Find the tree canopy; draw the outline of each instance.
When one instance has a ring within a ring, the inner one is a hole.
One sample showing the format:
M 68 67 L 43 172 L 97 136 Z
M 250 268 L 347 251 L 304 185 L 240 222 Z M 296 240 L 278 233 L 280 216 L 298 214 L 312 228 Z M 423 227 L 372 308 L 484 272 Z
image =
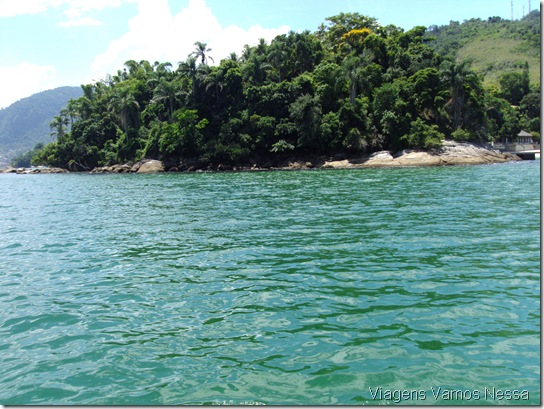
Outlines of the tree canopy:
M 537 89 L 531 87 L 523 70 L 502 80 L 500 89 L 484 89 L 481 77 L 472 70 L 469 63 L 440 54 L 431 47 L 424 27 L 416 27 L 409 31 L 393 26 L 381 26 L 376 19 L 355 13 L 344 13 L 327 19 L 316 32 L 291 32 L 278 36 L 269 43 L 262 40 L 254 47 L 246 46 L 240 56 L 233 54 L 212 67 L 213 51 L 203 42 L 195 42 L 195 50 L 175 67 L 170 62 L 127 61 L 123 69 L 99 82 L 82 86 L 84 95 L 72 102 L 50 123 L 56 139 L 34 153 L 33 162 L 78 170 L 148 158 L 162 160 L 175 166 L 185 160 L 199 161 L 210 165 L 247 163 L 257 158 L 271 159 L 288 154 L 297 155 L 371 152 L 384 149 L 435 148 L 446 137 L 485 142 L 509 136 L 520 125 L 537 132 L 540 124 L 534 96 Z M 68 117 L 72 124 L 68 132 L 65 126 Z

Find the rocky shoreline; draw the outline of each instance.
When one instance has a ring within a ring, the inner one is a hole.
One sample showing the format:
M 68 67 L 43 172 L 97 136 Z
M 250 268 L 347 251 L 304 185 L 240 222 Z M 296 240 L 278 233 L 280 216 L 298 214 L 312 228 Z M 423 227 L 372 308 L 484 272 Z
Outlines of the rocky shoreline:
M 8 167 L 4 169 L 0 169 L 0 173 L 28 174 L 53 174 L 66 173 L 70 173 L 68 170 L 56 167 L 52 168 L 45 167 L 27 168 L 18 168 Z
M 500 163 L 522 160 L 517 156 L 512 154 L 504 153 L 480 145 L 450 141 L 444 141 L 443 146 L 439 149 L 429 151 L 407 150 L 395 153 L 388 151 L 377 152 L 373 154 L 347 158 L 340 154 L 332 158 L 324 157 L 287 158 L 275 163 L 268 161 L 261 163 L 253 161 L 241 166 L 222 165 L 207 165 L 197 161 L 190 161 L 167 165 L 161 161 L 145 159 L 137 162 L 96 168 L 89 172 L 94 174 L 107 173 L 134 173 L 143 174 L 169 172 L 238 171 L 294 170 L 299 169 L 346 169 L 369 168 L 406 167 L 469 165 Z M 9 168 L 0 171 L 0 173 L 37 174 L 68 173 L 65 169 L 40 167 L 31 169 L 21 168 L 17 169 Z
M 356 168 L 379 167 L 406 167 L 472 165 L 498 163 L 502 163 L 523 160 L 515 155 L 501 152 L 481 146 L 469 143 L 462 143 L 451 141 L 444 141 L 443 146 L 439 149 L 428 151 L 405 150 L 394 154 L 389 151 L 377 152 L 359 159 L 349 159 L 338 161 L 328 161 L 322 166 L 325 168 Z

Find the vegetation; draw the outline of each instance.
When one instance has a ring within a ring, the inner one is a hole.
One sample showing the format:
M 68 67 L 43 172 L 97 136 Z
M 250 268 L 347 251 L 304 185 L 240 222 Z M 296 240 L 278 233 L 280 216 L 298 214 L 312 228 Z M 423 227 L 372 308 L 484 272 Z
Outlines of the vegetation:
M 435 39 L 430 44 L 439 54 L 465 60 L 470 60 L 474 70 L 484 78 L 484 85 L 489 86 L 494 85 L 498 86 L 500 77 L 506 73 L 520 71 L 528 63 L 531 82 L 537 87 L 540 83 L 540 13 L 537 9 L 520 20 L 512 21 L 503 19 L 499 17 L 491 17 L 486 20 L 476 19 L 467 20 L 462 23 L 452 21 L 449 25 L 429 27 L 426 35 Z
M 51 90 L 42 92 L 16 102 L 10 106 L 0 110 L 0 152 L 10 158 L 18 154 L 26 152 L 39 143 L 45 144 L 51 142 L 50 129 L 49 125 L 52 118 L 59 113 L 60 110 L 65 107 L 70 99 L 77 98 L 82 95 L 82 91 L 80 87 L 62 87 Z
M 380 26 L 376 19 L 355 13 L 344 13 L 327 19 L 316 32 L 290 33 L 278 36 L 268 45 L 263 39 L 255 47 L 245 46 L 241 56 L 232 55 L 215 66 L 208 65 L 212 52 L 205 43 L 195 42 L 195 50 L 175 67 L 170 63 L 126 61 L 124 69 L 100 82 L 82 86 L 84 95 L 72 101 L 50 124 L 56 140 L 34 153 L 33 162 L 77 170 L 89 170 L 97 166 L 134 161 L 144 158 L 164 160 L 170 168 L 192 162 L 214 167 L 276 160 L 288 156 L 346 154 L 412 148 L 432 149 L 439 146 L 444 138 L 485 142 L 513 136 L 522 128 L 537 132 L 540 125 L 540 102 L 537 85 L 530 83 L 526 64 L 501 79 L 498 87 L 485 88 L 481 78 L 466 61 L 459 61 L 434 49 L 425 27 L 416 27 L 406 32 L 395 26 Z

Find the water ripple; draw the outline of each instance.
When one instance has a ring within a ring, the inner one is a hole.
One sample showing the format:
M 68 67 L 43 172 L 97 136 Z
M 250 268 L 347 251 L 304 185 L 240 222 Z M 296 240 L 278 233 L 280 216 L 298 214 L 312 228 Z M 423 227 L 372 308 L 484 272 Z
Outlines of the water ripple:
M 537 163 L 447 168 L 172 175 L 58 175 L 26 176 L 0 175 L 0 193 L 4 202 L 13 204 L 0 212 L 0 307 L 0 402 L 4 404 L 132 405 L 225 404 L 262 403 L 279 405 L 392 404 L 392 400 L 374 400 L 369 389 L 424 389 L 431 404 L 433 387 L 479 390 L 486 388 L 529 389 L 531 404 L 540 402 L 540 294 L 539 179 Z

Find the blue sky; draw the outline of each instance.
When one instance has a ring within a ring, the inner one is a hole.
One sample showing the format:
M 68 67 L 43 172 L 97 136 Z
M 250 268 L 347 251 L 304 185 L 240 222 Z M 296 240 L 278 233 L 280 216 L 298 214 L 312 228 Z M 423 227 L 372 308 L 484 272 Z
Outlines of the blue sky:
M 510 0 L 248 0 L 0 0 L 0 108 L 37 92 L 65 85 L 79 85 L 104 78 L 107 73 L 116 73 L 128 59 L 170 62 L 175 66 L 191 52 L 196 41 L 205 41 L 213 51 L 209 54 L 218 62 L 233 52 L 240 52 L 244 44 L 255 45 L 260 37 L 269 41 L 278 34 L 307 29 L 313 31 L 330 16 L 345 12 L 356 12 L 377 18 L 383 25 L 394 24 L 407 30 L 417 25 L 446 24 L 453 21 L 494 16 L 510 18 L 511 13 Z M 514 17 L 519 18 L 529 10 L 529 0 L 514 0 Z M 539 8 L 539 2 L 532 0 L 531 9 Z

